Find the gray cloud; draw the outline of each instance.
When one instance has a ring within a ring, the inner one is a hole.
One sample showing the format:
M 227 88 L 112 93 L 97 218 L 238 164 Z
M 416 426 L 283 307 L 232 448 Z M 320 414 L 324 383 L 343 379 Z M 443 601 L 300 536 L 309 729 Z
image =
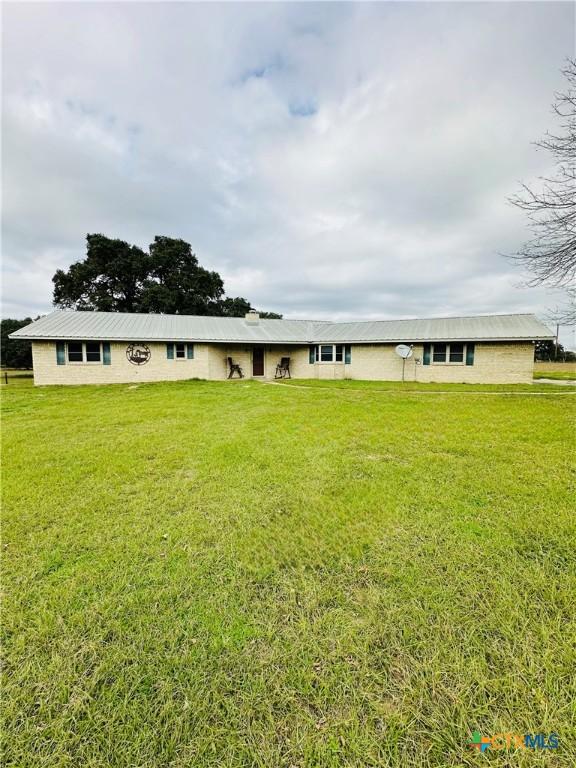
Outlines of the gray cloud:
M 525 217 L 505 202 L 521 180 L 530 181 L 549 170 L 549 159 L 531 143 L 554 125 L 549 102 L 563 84 L 559 69 L 574 49 L 574 6 L 569 3 L 220 4 L 6 4 L 4 16 L 3 75 L 3 314 L 20 316 L 50 309 L 52 273 L 83 256 L 86 232 L 101 232 L 146 246 L 157 233 L 189 239 L 203 264 L 222 272 L 230 295 L 243 295 L 262 308 L 275 309 L 291 317 L 387 317 L 517 311 L 544 312 L 563 298 L 543 289 L 518 289 L 523 275 L 499 253 L 515 250 L 527 236 Z

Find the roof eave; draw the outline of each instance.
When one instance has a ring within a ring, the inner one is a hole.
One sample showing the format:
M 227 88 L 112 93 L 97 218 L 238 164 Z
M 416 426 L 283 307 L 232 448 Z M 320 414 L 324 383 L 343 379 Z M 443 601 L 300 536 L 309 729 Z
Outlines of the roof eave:
M 336 344 L 394 344 L 410 342 L 414 343 L 473 342 L 528 342 L 544 340 L 552 340 L 556 337 L 552 334 L 546 335 L 483 337 L 464 336 L 431 338 L 427 337 L 400 337 L 388 339 L 358 339 L 350 338 L 340 339 L 276 340 L 251 338 L 239 339 L 194 338 L 189 336 L 174 336 L 147 338 L 143 336 L 131 336 L 127 335 L 115 338 L 109 335 L 102 335 L 94 336 L 86 334 L 74 335 L 69 334 L 47 335 L 35 335 L 21 334 L 17 331 L 7 336 L 11 339 L 34 341 L 58 341 L 64 339 L 70 339 L 92 341 L 138 342 L 155 343 L 172 342 L 177 341 L 212 344 L 252 344 L 285 345 Z

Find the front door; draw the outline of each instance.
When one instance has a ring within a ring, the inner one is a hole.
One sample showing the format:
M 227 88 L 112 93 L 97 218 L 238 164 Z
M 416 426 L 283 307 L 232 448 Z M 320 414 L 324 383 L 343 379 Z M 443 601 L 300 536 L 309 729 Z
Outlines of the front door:
M 252 374 L 255 377 L 260 376 L 264 376 L 264 347 L 254 347 L 252 357 L 252 365 L 253 369 Z

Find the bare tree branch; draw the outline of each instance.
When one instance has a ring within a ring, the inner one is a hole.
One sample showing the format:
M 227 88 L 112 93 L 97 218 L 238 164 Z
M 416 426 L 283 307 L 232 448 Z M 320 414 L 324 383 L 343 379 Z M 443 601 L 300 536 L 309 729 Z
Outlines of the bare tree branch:
M 569 300 L 567 304 L 553 309 L 549 309 L 547 319 L 548 321 L 565 326 L 571 326 L 576 325 L 576 288 L 571 288 L 567 290 Z
M 576 60 L 569 60 L 563 72 L 568 82 L 567 92 L 555 94 L 556 102 L 553 106 L 554 112 L 560 119 L 561 133 L 555 134 L 549 133 L 535 145 L 551 153 L 556 163 L 556 175 L 551 178 L 540 177 L 540 188 L 535 189 L 523 184 L 519 193 L 509 199 L 512 204 L 527 213 L 529 228 L 533 236 L 519 251 L 509 257 L 523 265 L 531 274 L 528 285 L 546 285 L 569 288 L 574 299 L 574 289 L 576 278 Z M 573 302 L 562 314 L 562 323 L 576 321 L 576 313 Z

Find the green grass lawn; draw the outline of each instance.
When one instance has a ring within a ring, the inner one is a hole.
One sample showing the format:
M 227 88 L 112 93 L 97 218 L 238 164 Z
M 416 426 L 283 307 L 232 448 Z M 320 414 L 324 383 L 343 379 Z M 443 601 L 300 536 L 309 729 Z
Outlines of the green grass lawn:
M 457 393 L 473 394 L 483 393 L 499 395 L 520 395 L 536 392 L 547 393 L 562 392 L 567 388 L 563 385 L 555 385 L 546 383 L 536 384 L 534 382 L 525 384 L 480 384 L 460 383 L 454 384 L 390 381 L 362 381 L 349 379 L 335 380 L 300 379 L 288 379 L 274 383 L 298 387 L 310 387 L 316 389 L 344 389 L 349 391 L 368 392 L 386 392 L 391 394 L 402 395 L 413 393 L 417 395 L 440 393 L 452 394 Z
M 539 379 L 566 380 L 576 380 L 576 363 L 548 362 L 536 362 L 534 366 L 534 370 L 533 379 Z
M 21 768 L 189 768 L 425 766 L 575 766 L 576 579 L 573 453 L 575 397 L 564 387 L 488 388 L 483 395 L 442 384 L 441 389 L 355 386 L 268 386 L 256 383 L 184 382 L 133 386 L 33 388 L 29 383 L 3 389 L 3 577 L 4 589 L 3 765 Z M 476 753 L 466 746 L 474 729 L 487 736 L 500 732 L 558 732 L 560 750 Z
M 13 369 L 0 369 L 0 386 L 4 387 L 5 385 L 14 386 L 26 385 L 28 386 L 32 384 L 33 376 L 33 371 L 29 370 Z

